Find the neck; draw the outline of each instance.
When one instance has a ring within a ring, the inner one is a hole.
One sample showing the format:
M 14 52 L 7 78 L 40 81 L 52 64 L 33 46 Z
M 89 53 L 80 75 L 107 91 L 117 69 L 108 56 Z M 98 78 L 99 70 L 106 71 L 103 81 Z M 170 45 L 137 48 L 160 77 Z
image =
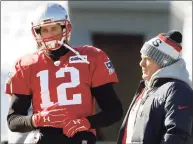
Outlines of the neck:
M 149 81 L 145 80 L 144 83 L 145 81 L 145 86 L 148 87 L 148 85 Z
M 63 46 L 62 45 L 59 49 L 53 50 L 46 50 L 45 53 L 47 55 L 54 61 L 60 60 L 59 59 L 60 57 L 65 55 L 69 50 L 70 49 L 68 49 Z

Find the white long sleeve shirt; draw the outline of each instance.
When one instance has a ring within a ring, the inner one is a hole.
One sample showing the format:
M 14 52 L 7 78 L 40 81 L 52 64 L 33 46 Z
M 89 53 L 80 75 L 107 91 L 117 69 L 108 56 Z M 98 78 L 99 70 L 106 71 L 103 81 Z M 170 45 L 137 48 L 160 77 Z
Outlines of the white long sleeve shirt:
M 132 140 L 133 132 L 136 120 L 138 116 L 137 114 L 141 112 L 138 111 L 142 111 L 143 107 L 141 106 L 140 106 L 142 99 L 146 96 L 147 90 L 145 89 L 143 89 L 141 93 L 139 95 L 135 102 L 135 103 L 131 109 L 128 119 L 127 124 L 126 139 L 126 144 L 128 144 L 132 142 Z

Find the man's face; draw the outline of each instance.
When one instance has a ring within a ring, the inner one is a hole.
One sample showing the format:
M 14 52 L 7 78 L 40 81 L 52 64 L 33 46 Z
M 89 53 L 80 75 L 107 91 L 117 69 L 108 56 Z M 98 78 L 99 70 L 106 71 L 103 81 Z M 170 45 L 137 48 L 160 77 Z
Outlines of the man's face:
M 160 67 L 155 61 L 148 57 L 141 56 L 140 67 L 141 65 L 142 71 L 142 77 L 143 79 L 148 81 L 150 80 L 152 75 L 158 70 L 160 69 Z
M 48 38 L 55 35 L 59 35 L 57 37 L 59 40 L 62 36 L 62 27 L 58 24 L 54 24 L 52 25 L 42 26 L 40 30 L 40 34 L 42 38 Z

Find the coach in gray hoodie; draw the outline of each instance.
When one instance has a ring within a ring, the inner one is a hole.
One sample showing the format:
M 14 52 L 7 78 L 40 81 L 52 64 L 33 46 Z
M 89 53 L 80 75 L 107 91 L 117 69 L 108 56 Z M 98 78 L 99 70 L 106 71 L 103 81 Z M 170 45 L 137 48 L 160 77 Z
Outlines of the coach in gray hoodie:
M 189 79 L 189 75 L 186 69 L 185 61 L 180 57 L 182 49 L 181 43 L 182 41 L 182 34 L 177 31 L 172 31 L 167 33 L 162 33 L 145 43 L 141 50 L 141 60 L 140 65 L 142 69 L 142 77 L 143 79 L 140 83 L 132 102 L 130 106 L 120 129 L 117 144 L 192 144 L 191 140 L 193 133 L 193 95 L 192 84 Z

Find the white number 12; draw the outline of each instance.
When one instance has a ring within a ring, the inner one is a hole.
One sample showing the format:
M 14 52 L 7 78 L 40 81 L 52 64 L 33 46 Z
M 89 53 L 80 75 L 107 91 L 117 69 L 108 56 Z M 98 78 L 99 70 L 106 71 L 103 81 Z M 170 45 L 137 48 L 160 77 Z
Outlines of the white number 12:
M 81 94 L 73 94 L 73 98 L 72 100 L 68 100 L 67 97 L 66 89 L 69 88 L 73 88 L 79 85 L 80 83 L 79 71 L 76 68 L 72 67 L 66 67 L 64 68 L 60 68 L 56 73 L 56 78 L 60 78 L 65 77 L 65 72 L 70 72 L 71 80 L 71 82 L 65 83 L 61 83 L 57 88 L 57 94 L 59 105 L 66 105 L 81 104 L 82 102 L 81 98 Z M 53 105 L 53 101 L 52 103 L 50 99 L 49 84 L 49 72 L 48 70 L 44 70 L 37 73 L 37 77 L 40 77 L 40 81 L 41 95 L 42 105 L 41 103 L 41 108 L 44 108 Z

